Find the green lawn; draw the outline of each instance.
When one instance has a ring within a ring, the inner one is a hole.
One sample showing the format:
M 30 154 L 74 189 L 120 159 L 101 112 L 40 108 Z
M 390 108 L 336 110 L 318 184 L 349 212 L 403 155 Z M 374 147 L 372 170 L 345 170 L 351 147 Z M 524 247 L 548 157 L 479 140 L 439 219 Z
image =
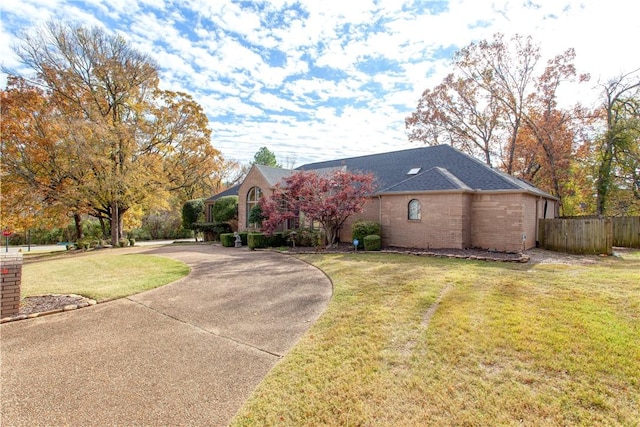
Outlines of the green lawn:
M 231 425 L 339 426 L 510 425 L 637 425 L 640 415 L 640 252 L 625 255 L 625 259 L 605 258 L 592 265 L 513 264 L 381 254 L 359 254 L 303 255 L 299 257 L 325 271 L 334 282 L 334 295 L 324 315 L 262 382 Z
M 170 283 L 188 274 L 191 268 L 179 261 L 158 256 L 141 254 L 123 254 L 113 250 L 72 257 L 58 257 L 37 262 L 27 263 L 23 266 L 21 289 L 21 297 L 46 294 L 77 294 L 101 301 L 127 296 Z

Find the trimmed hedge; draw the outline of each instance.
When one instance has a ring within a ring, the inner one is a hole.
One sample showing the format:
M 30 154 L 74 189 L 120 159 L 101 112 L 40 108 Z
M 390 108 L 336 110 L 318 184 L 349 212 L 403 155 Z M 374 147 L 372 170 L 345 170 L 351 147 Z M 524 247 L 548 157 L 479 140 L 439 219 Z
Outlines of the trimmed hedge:
M 224 233 L 220 234 L 220 240 L 223 247 L 234 247 L 235 245 L 235 237 L 233 233 Z
M 257 248 L 266 248 L 267 246 L 266 247 L 267 236 L 261 233 L 248 233 L 247 242 L 248 242 L 248 246 L 250 250 L 253 250 Z
M 266 235 L 262 233 L 249 233 L 247 237 L 247 244 L 251 250 L 259 248 L 279 247 L 287 245 L 287 241 L 282 232 L 278 232 L 271 235 Z
M 364 244 L 364 249 L 367 251 L 380 251 L 381 249 L 381 237 L 378 235 L 368 235 L 363 238 Z
M 366 236 L 373 235 L 381 236 L 381 226 L 379 223 L 372 221 L 368 221 L 360 220 L 355 222 L 352 226 L 352 242 L 357 238 L 359 242 L 358 246 L 358 250 L 364 248 L 364 240 Z

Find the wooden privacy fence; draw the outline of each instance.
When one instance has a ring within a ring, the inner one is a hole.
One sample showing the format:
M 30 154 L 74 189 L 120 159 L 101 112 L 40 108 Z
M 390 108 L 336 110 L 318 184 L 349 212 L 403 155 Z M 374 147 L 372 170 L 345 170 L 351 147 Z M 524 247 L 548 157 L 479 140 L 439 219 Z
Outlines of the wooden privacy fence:
M 613 254 L 613 223 L 611 218 L 571 218 L 569 219 L 540 219 L 538 225 L 538 239 L 539 245 L 543 248 L 555 251 L 576 254 Z
M 627 247 L 640 248 L 640 216 L 636 216 L 634 217 L 616 217 L 612 218 L 613 226 L 613 246 Z
M 633 217 L 615 217 L 607 218 L 585 217 L 546 219 L 540 219 L 538 225 L 538 242 L 541 247 L 551 250 L 576 254 L 613 254 L 612 246 L 640 248 L 640 216 Z

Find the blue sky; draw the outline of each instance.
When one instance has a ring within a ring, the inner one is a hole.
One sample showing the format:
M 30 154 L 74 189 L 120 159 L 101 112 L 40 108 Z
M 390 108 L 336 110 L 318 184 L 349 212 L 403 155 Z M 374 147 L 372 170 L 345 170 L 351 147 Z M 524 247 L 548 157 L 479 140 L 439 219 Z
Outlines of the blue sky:
M 544 60 L 573 46 L 576 50 L 578 70 L 593 75 L 586 91 L 567 91 L 568 101 L 595 102 L 595 85 L 600 81 L 640 67 L 636 44 L 640 31 L 632 0 L 460 0 L 438 1 L 367 0 L 251 1 L 213 0 L 162 1 L 156 0 L 8 0 L 1 2 L 0 59 L 6 68 L 20 67 L 11 48 L 16 42 L 15 34 L 51 20 L 75 21 L 87 26 L 100 26 L 124 36 L 133 46 L 155 59 L 161 68 L 161 88 L 189 92 L 206 111 L 212 131 L 212 143 L 226 158 L 247 164 L 259 148 L 266 145 L 285 166 L 297 166 L 306 163 L 417 147 L 406 138 L 404 120 L 415 108 L 422 91 L 439 83 L 450 70 L 451 54 L 472 42 L 491 38 L 494 33 L 530 35 L 541 46 Z M 7 79 L 2 74 L 0 82 L 4 88 Z

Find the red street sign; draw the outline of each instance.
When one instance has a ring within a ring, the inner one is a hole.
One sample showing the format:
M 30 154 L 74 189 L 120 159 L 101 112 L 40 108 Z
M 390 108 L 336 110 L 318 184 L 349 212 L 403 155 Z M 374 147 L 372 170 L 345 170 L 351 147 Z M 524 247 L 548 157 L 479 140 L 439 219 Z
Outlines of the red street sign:
M 9 230 L 5 229 L 4 231 L 3 229 L 2 235 L 5 237 L 7 237 L 11 235 L 13 233 Z

